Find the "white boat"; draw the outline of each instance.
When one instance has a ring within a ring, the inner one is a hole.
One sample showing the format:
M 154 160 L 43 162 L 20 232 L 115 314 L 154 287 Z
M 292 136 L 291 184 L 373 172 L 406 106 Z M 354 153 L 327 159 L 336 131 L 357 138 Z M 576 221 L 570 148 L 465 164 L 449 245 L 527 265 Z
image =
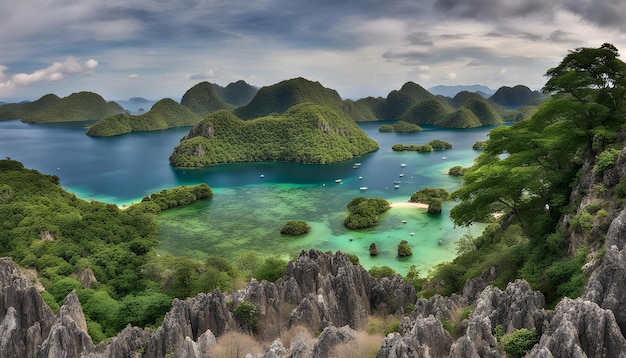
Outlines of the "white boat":
M 363 178 L 363 176 L 359 176 L 359 180 L 362 180 Z
M 398 175 L 400 176 L 398 177 L 402 177 L 405 175 L 402 173 Z
M 368 189 L 368 187 L 367 186 L 363 186 L 359 188 L 361 189 L 359 190 L 364 191 Z
M 400 165 L 402 168 L 406 167 L 406 164 L 405 163 L 401 163 Z
M 361 163 L 356 163 L 353 165 L 353 169 L 356 169 L 360 167 L 361 165 Z
M 400 187 L 400 185 L 398 184 L 394 184 L 394 189 L 399 189 Z
M 342 181 L 342 179 L 337 179 L 336 178 L 335 183 L 341 183 Z

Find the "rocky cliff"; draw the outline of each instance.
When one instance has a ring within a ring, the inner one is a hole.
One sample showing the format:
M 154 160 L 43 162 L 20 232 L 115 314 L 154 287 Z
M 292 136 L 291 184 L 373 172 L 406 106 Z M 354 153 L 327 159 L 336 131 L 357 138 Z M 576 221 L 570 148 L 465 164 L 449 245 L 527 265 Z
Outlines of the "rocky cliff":
M 274 342 L 259 357 L 313 357 L 332 356 L 336 347 L 356 342 L 358 331 L 366 328 L 368 317 L 376 312 L 393 310 L 404 316 L 397 332 L 387 334 L 378 350 L 378 357 L 505 357 L 495 337 L 524 328 L 537 331 L 539 341 L 528 355 L 532 357 L 626 357 L 626 315 L 623 304 L 626 300 L 626 254 L 623 243 L 626 230 L 626 209 L 611 223 L 606 240 L 608 247 L 603 258 L 594 269 L 580 298 L 562 300 L 552 311 L 547 308 L 542 293 L 532 290 L 527 282 L 520 280 L 510 283 L 504 291 L 487 284 L 496 277 L 495 269 L 486 270 L 481 277 L 467 281 L 462 292 L 446 297 L 436 295 L 428 299 L 417 299 L 413 287 L 406 285 L 400 277 L 375 279 L 362 267 L 351 263 L 346 255 L 340 252 L 333 254 L 312 250 L 301 253 L 297 260 L 290 262 L 283 279 L 276 283 L 252 281 L 243 289 L 227 294 L 215 291 L 184 300 L 175 300 L 160 327 L 154 330 L 128 326 L 111 340 L 95 346 L 86 332 L 87 326 L 76 293 L 69 294 L 56 316 L 42 299 L 34 285 L 24 278 L 10 259 L 0 259 L 0 357 L 41 357 L 202 357 L 211 356 L 218 338 L 230 332 L 244 332 L 266 342 Z M 235 313 L 234 307 L 245 301 L 255 305 L 259 323 L 253 327 L 245 325 Z M 302 325 L 320 333 L 315 340 L 296 339 L 286 343 L 280 339 L 288 329 Z M 412 307 L 411 314 L 402 314 L 407 307 Z

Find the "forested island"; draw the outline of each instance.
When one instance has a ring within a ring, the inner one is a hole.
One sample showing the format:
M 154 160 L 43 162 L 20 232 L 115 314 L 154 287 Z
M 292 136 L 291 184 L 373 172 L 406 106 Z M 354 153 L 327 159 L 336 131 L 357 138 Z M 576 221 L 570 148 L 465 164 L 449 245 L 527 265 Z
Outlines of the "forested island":
M 60 98 L 53 94 L 46 95 L 33 102 L 12 103 L 8 104 L 0 105 L 0 120 L 20 119 L 24 122 L 31 123 L 44 123 L 98 120 L 112 114 L 121 113 L 125 110 L 115 102 L 107 102 L 99 95 L 95 93 L 84 91 L 85 92 L 74 93 L 64 98 Z
M 309 103 L 293 106 L 282 115 L 261 117 L 253 120 L 244 121 L 228 111 L 216 112 L 192 128 L 179 145 L 175 147 L 170 159 L 171 165 L 179 167 L 194 167 L 233 162 L 256 161 L 281 161 L 325 164 L 349 159 L 379 149 L 378 144 L 367 136 L 353 120 L 324 106 Z

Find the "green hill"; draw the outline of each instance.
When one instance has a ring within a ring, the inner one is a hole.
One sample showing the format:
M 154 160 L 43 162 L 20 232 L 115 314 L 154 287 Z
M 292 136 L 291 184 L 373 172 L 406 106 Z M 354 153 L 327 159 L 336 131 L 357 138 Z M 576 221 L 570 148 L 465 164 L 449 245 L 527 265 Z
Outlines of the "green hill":
M 539 92 L 530 90 L 527 86 L 517 85 L 518 86 L 510 87 L 504 86 L 499 88 L 489 99 L 503 106 L 508 109 L 516 109 L 529 104 L 534 100 L 540 99 L 544 96 Z
M 218 93 L 218 86 L 205 81 L 197 84 L 185 92 L 181 100 L 181 104 L 186 107 L 194 113 L 200 116 L 204 116 L 222 109 L 232 110 L 236 107 L 231 104 L 227 103 L 222 99 Z
M 237 107 L 243 106 L 248 104 L 254 97 L 257 93 L 258 89 L 242 80 L 240 80 L 229 84 L 225 87 L 215 85 L 218 94 L 222 100 Z
M 444 118 L 453 111 L 452 107 L 442 100 L 436 99 L 430 99 L 417 104 L 412 107 L 401 116 L 401 119 L 410 123 L 419 124 L 437 125 L 437 122 Z
M 483 125 L 476 115 L 468 108 L 463 107 L 447 115 L 442 119 L 438 120 L 436 125 L 441 127 L 454 128 L 470 128 L 479 127 Z
M 212 114 L 195 126 L 174 150 L 170 158 L 171 164 L 178 167 L 194 167 L 233 162 L 256 161 L 281 161 L 325 164 L 349 159 L 379 149 L 378 144 L 369 138 L 356 123 L 345 115 L 321 105 L 309 103 L 295 105 L 280 116 L 268 116 L 246 121 L 227 111 L 220 111 Z
M 382 107 L 386 99 L 382 97 L 372 97 L 370 96 L 365 98 L 359 99 L 353 103 L 362 113 L 366 113 L 373 118 L 375 118 L 371 120 L 379 120 L 383 118 L 382 113 Z M 363 119 L 357 118 L 354 120 L 360 121 Z
M 412 82 L 407 82 L 402 86 L 400 90 L 395 90 L 389 93 L 389 94 L 381 107 L 381 119 L 389 120 L 394 119 L 400 119 L 405 112 L 414 105 L 420 102 L 432 99 L 435 96 L 419 85 Z
M 249 104 L 235 109 L 234 114 L 242 119 L 249 119 L 256 118 L 273 114 L 282 114 L 295 105 L 302 103 L 314 103 L 325 106 L 338 112 L 343 112 L 343 101 L 339 94 L 334 90 L 323 87 L 319 82 L 314 82 L 300 77 L 295 79 L 286 80 L 270 86 L 261 87 Z
M 17 119 L 25 118 L 29 113 L 33 113 L 41 110 L 55 103 L 61 99 L 57 96 L 53 94 L 46 94 L 37 100 L 32 102 L 11 103 L 5 104 L 0 106 L 0 120 Z
M 186 126 L 192 126 L 200 121 L 201 117 L 193 113 L 186 107 L 168 98 L 161 100 L 154 104 L 149 112 L 139 115 L 131 115 L 127 113 L 112 115 L 97 122 L 89 127 L 86 134 L 92 136 L 112 136 L 137 131 L 144 131 L 161 130 L 175 127 Z
M 64 122 L 88 120 L 97 120 L 116 113 L 124 112 L 124 109 L 115 102 L 107 102 L 98 94 L 91 92 L 74 93 L 64 98 L 60 98 L 53 94 L 48 94 L 33 102 L 10 104 L 0 106 L 0 119 L 14 119 L 18 118 L 27 123 L 43 123 Z
M 482 125 L 494 125 L 504 123 L 501 117 L 487 101 L 483 98 L 475 98 L 467 101 L 463 104 L 462 108 L 466 108 L 470 110 L 478 119 Z

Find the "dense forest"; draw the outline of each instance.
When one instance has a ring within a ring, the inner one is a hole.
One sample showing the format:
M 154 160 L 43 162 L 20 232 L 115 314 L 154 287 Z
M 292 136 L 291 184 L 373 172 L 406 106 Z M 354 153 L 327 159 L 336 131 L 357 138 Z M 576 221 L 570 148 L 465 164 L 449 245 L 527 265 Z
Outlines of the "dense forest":
M 378 144 L 367 136 L 354 121 L 341 114 L 321 105 L 306 103 L 292 107 L 281 116 L 268 116 L 245 121 L 226 111 L 216 112 L 194 127 L 175 149 L 169 159 L 172 165 L 180 167 L 194 167 L 233 162 L 256 161 L 280 161 L 325 164 L 349 159 L 379 149 Z

